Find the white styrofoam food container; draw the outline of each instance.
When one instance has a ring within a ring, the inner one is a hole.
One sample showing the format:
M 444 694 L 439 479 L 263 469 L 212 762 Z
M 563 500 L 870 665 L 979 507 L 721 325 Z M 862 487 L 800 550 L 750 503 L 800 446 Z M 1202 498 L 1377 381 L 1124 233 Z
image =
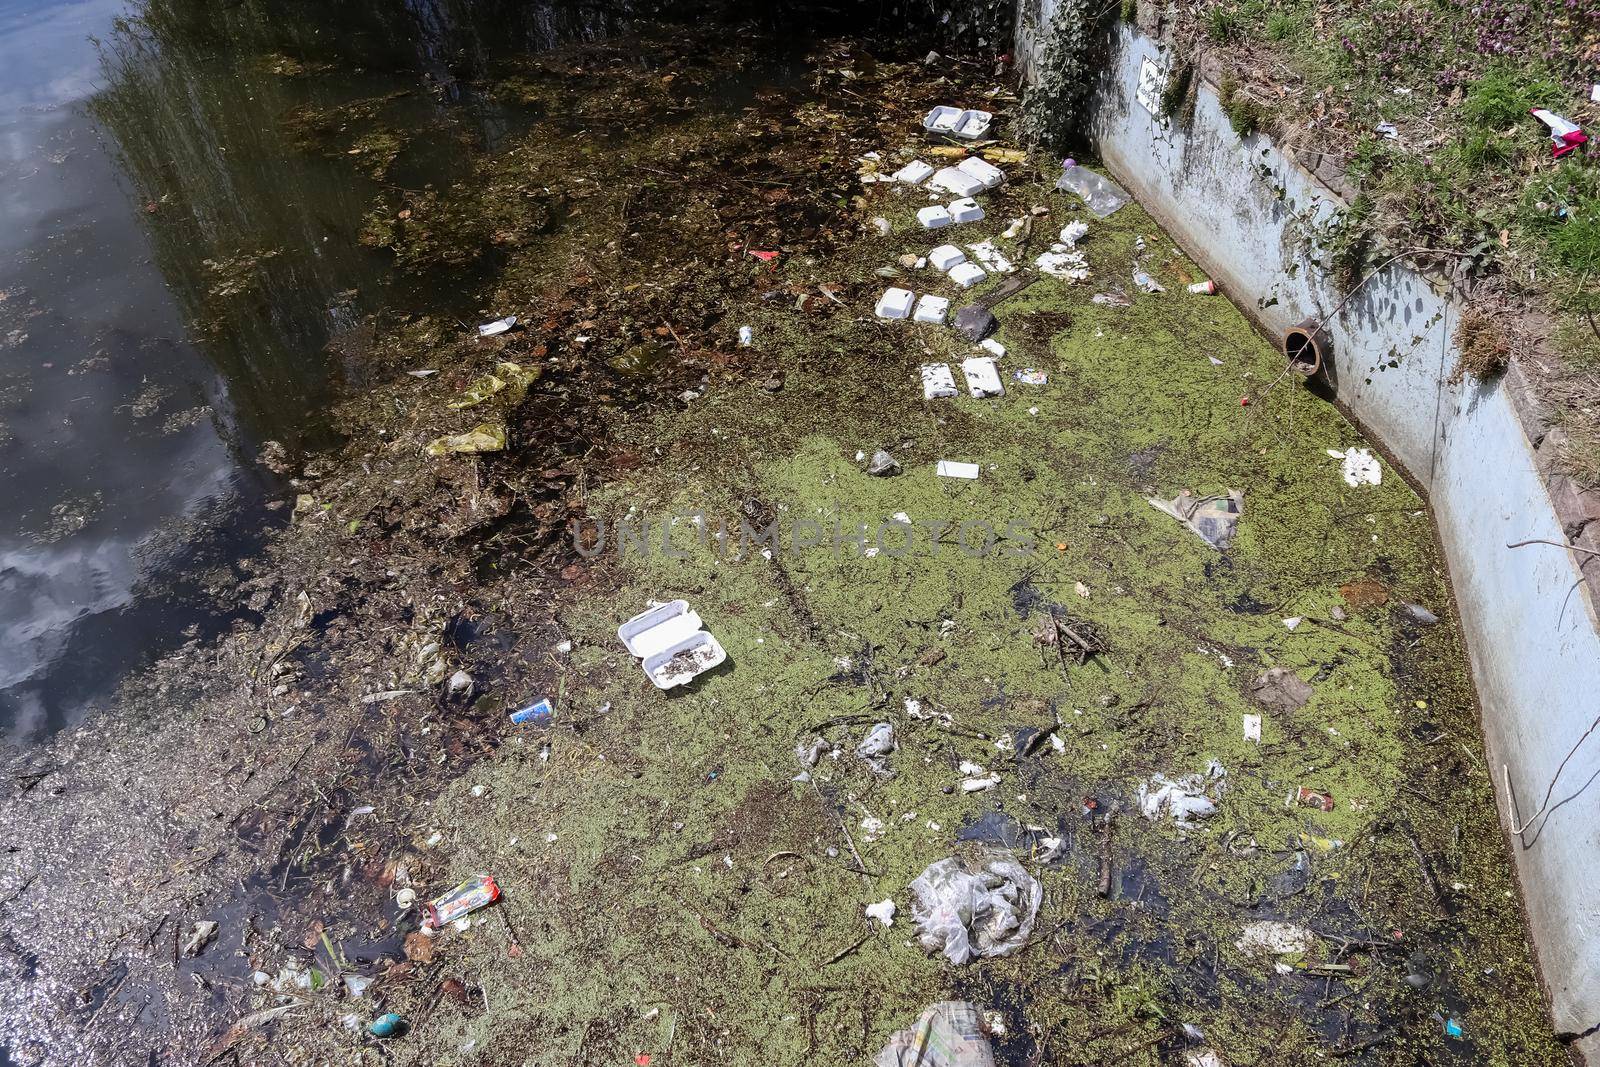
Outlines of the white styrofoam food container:
M 995 361 L 992 357 L 972 357 L 963 361 L 962 368 L 966 383 L 973 397 L 980 398 L 1003 395 L 1004 390 Z
M 957 197 L 970 197 L 983 191 L 985 187 L 982 181 L 957 167 L 952 166 L 939 169 L 928 181 L 928 188 L 948 192 Z
M 943 363 L 923 364 L 920 369 L 925 400 L 958 396 L 952 372 L 947 364 Z
M 925 117 L 923 122 L 924 128 L 930 132 L 939 133 L 951 133 L 955 131 L 959 121 L 966 113 L 961 109 L 945 105 L 941 105 L 933 108 Z
M 986 278 L 987 274 L 982 268 L 972 263 L 959 263 L 949 271 L 949 279 L 962 289 L 969 288 Z
M 985 216 L 984 209 L 974 200 L 970 198 L 965 198 L 954 201 L 945 209 L 955 223 L 963 223 L 981 221 Z
M 980 183 L 982 188 L 986 190 L 994 189 L 1004 182 L 1005 176 L 1003 172 L 982 158 L 976 156 L 972 156 L 963 160 L 958 164 L 956 169 L 965 173 Z
M 934 173 L 934 167 L 920 160 L 913 160 L 905 165 L 892 176 L 896 181 L 915 186 L 919 185 Z
M 929 263 L 937 270 L 944 272 L 966 261 L 966 253 L 956 246 L 947 244 L 936 247 L 929 252 L 927 258 Z
M 957 137 L 969 140 L 978 140 L 988 133 L 993 117 L 991 113 L 979 110 L 970 109 L 964 111 L 957 117 L 954 127 L 950 132 Z
M 926 229 L 936 229 L 951 225 L 953 221 L 951 214 L 944 207 L 937 205 L 932 205 L 918 210 L 917 216 L 919 223 Z
M 924 323 L 943 324 L 949 309 L 949 299 L 931 294 L 925 294 L 919 300 L 916 306 L 914 317 L 915 321 Z
M 726 652 L 714 636 L 703 629 L 700 617 L 690 609 L 687 601 L 680 599 L 650 607 L 618 627 L 618 636 L 630 653 L 643 661 L 643 669 L 655 686 L 663 690 L 684 684 L 725 661 Z M 689 653 L 676 669 L 672 661 L 685 653 Z
M 894 287 L 884 292 L 878 301 L 874 311 L 877 317 L 895 320 L 905 319 L 910 316 L 915 295 L 910 290 Z

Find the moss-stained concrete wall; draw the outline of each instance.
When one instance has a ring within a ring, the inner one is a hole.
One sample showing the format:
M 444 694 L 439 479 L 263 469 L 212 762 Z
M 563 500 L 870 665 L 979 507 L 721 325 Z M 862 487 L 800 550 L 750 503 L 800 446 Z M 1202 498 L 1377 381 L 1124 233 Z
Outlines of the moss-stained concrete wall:
M 1133 192 L 1270 337 L 1307 316 L 1327 316 L 1335 353 L 1328 379 L 1339 399 L 1429 494 L 1469 643 L 1501 818 L 1514 852 L 1556 1028 L 1594 1058 L 1600 1047 L 1600 899 L 1592 891 L 1600 872 L 1600 731 L 1589 734 L 1600 684 L 1600 640 L 1581 558 L 1571 550 L 1535 450 L 1540 430 L 1523 426 L 1515 376 L 1492 384 L 1452 384 L 1454 307 L 1426 278 L 1402 266 L 1385 269 L 1350 300 L 1329 278 L 1315 239 L 1344 206 L 1323 184 L 1264 137 L 1236 135 L 1212 85 L 1200 84 L 1192 115 L 1169 121 L 1140 102 L 1136 88 L 1147 63 L 1164 73 L 1171 62 L 1159 44 L 1124 23 L 1115 30 L 1115 54 L 1096 93 L 1090 132 L 1107 168 Z M 1036 57 L 1053 4 L 1046 1 L 1019 17 L 1018 50 L 1025 65 Z M 1557 543 L 1507 547 L 1533 538 Z

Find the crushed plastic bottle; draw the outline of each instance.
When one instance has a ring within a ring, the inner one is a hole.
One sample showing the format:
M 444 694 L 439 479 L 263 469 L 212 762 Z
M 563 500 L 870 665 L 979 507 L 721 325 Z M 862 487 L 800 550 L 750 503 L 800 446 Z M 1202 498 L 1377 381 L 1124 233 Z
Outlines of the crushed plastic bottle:
M 1088 210 L 1098 218 L 1106 218 L 1130 202 L 1128 193 L 1111 180 L 1068 160 L 1056 185 L 1058 191 L 1073 192 L 1083 199 Z

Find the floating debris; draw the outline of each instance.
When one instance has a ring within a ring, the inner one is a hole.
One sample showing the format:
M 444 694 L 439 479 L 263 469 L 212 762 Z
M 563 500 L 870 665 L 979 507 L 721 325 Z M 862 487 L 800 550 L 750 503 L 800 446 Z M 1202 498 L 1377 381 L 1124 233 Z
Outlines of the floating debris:
M 424 448 L 428 455 L 441 456 L 452 454 L 480 454 L 504 451 L 507 446 L 507 431 L 505 425 L 498 423 L 481 423 L 468 431 L 435 439 Z
M 1187 489 L 1172 499 L 1146 498 L 1151 505 L 1182 522 L 1192 532 L 1219 550 L 1225 550 L 1230 546 L 1242 513 L 1243 491 L 1231 490 L 1226 495 L 1199 497 Z
M 1316 944 L 1317 936 L 1308 928 L 1287 922 L 1264 920 L 1247 924 L 1235 944 L 1239 950 L 1250 954 L 1303 955 Z
M 951 857 L 931 863 L 909 886 L 914 898 L 912 913 L 922 948 L 928 953 L 941 952 L 950 963 L 961 966 L 976 957 L 996 958 L 1008 956 L 1027 945 L 1042 896 L 1041 886 L 1009 853 L 985 849 L 973 859 Z
M 1177 825 L 1192 829 L 1196 820 L 1210 818 L 1218 812 L 1217 802 L 1207 793 L 1220 794 L 1227 773 L 1221 764 L 1213 760 L 1204 774 L 1190 774 L 1174 780 L 1158 773 L 1138 787 L 1138 797 L 1141 813 L 1148 820 L 1155 821 L 1169 814 Z
M 1330 457 L 1341 460 L 1341 474 L 1345 482 L 1352 487 L 1363 485 L 1380 485 L 1382 480 L 1382 471 L 1381 466 L 1370 450 L 1361 448 L 1351 448 L 1344 451 L 1328 449 L 1327 453 Z

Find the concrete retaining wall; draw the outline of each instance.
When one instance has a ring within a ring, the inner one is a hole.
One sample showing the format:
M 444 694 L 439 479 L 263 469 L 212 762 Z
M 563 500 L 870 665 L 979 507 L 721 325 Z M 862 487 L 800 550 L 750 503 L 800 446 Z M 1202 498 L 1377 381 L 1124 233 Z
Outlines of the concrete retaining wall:
M 1430 497 L 1470 654 L 1502 819 L 1514 854 L 1557 1032 L 1580 1036 L 1574 1047 L 1600 1061 L 1600 950 L 1600 732 L 1583 737 L 1600 712 L 1600 635 L 1580 559 L 1600 576 L 1600 558 L 1542 544 L 1509 550 L 1508 543 L 1537 538 L 1568 543 L 1535 447 L 1544 430 L 1524 427 L 1520 380 L 1514 374 L 1487 387 L 1449 384 L 1455 308 L 1426 278 L 1402 266 L 1384 270 L 1329 322 L 1335 354 L 1329 375 L 1339 401 Z M 1201 84 L 1192 121 L 1182 126 L 1164 121 L 1138 102 L 1136 88 L 1146 61 L 1167 68 L 1161 47 L 1127 23 L 1118 27 L 1116 56 L 1096 91 L 1091 131 L 1105 165 L 1272 338 L 1307 315 L 1326 316 L 1345 296 L 1327 281 L 1303 243 L 1306 226 L 1343 206 L 1327 186 L 1261 136 L 1236 136 L 1212 86 Z M 1054 7 L 1052 0 L 1023 0 L 1017 50 L 1026 64 Z M 1547 812 L 1515 836 L 1507 819 L 1513 796 L 1524 822 L 1537 810 L 1553 778 L 1557 782 Z

